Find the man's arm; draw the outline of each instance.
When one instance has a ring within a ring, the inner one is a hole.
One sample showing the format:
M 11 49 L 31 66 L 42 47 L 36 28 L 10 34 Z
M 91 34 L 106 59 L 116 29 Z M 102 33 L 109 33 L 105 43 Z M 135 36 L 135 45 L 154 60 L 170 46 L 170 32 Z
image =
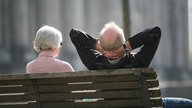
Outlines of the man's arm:
M 150 43 L 156 40 L 156 39 L 160 39 L 161 35 L 161 31 L 159 27 L 157 25 L 156 27 L 147 29 L 129 38 L 128 40 L 130 44 L 132 49 L 134 49 L 142 46 L 143 45 L 152 44 Z
M 83 63 L 89 70 L 94 69 L 95 63 L 96 58 L 100 55 L 99 53 L 95 51 L 96 43 L 99 41 L 95 38 L 94 38 L 88 34 L 82 31 L 76 29 L 72 29 L 70 32 L 70 37 L 72 42 L 75 46 L 78 53 Z
M 142 68 L 143 67 L 148 67 L 152 60 L 158 47 L 161 36 L 161 30 L 157 25 L 156 27 L 149 29 L 147 29 L 137 34 L 132 37 L 131 37 L 128 39 L 132 49 L 134 49 L 142 46 L 141 50 L 135 55 L 136 59 Z
M 95 49 L 95 45 L 96 45 L 98 39 L 95 38 L 91 36 L 85 32 L 82 31 L 77 29 L 71 29 L 70 34 L 71 41 L 72 41 L 75 46 L 78 46 L 89 49 Z

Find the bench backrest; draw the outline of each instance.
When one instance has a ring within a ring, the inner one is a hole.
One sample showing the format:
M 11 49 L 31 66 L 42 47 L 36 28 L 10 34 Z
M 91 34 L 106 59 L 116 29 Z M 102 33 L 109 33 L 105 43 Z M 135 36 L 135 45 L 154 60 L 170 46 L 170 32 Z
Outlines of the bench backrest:
M 111 70 L 89 71 L 74 72 L 60 73 L 52 73 L 30 74 L 6 75 L 0 75 L 0 108 L 126 108 L 130 107 L 131 108 L 136 107 L 141 108 L 141 107 L 145 108 L 158 107 L 162 106 L 160 90 L 158 87 L 159 85 L 156 73 L 150 68 L 133 68 L 131 69 L 121 69 Z

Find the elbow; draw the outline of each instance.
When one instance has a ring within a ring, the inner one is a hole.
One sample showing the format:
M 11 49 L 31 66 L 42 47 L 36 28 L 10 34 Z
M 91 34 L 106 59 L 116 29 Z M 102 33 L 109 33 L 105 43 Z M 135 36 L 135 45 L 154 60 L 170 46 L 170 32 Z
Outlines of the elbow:
M 71 29 L 69 34 L 71 38 L 75 36 L 76 34 L 76 29 L 72 28 L 74 29 Z
M 161 28 L 159 26 L 155 26 L 154 29 L 159 32 L 161 32 Z
M 161 30 L 159 26 L 155 26 L 154 29 L 155 33 L 156 33 L 158 38 L 161 38 Z
M 71 29 L 70 33 L 69 33 L 71 41 L 72 41 L 72 43 L 76 45 L 78 42 L 78 35 L 77 30 L 73 28 L 74 29 Z

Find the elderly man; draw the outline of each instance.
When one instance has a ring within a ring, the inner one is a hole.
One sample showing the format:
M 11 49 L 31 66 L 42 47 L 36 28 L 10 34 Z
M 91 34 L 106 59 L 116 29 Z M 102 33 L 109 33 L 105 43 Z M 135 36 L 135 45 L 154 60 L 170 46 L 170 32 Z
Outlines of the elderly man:
M 100 37 L 101 38 L 97 39 L 82 31 L 74 29 L 71 30 L 70 34 L 71 40 L 75 46 L 80 57 L 85 66 L 90 70 L 105 69 L 130 68 L 139 67 L 148 67 L 158 47 L 161 35 L 161 31 L 159 27 L 156 27 L 144 30 L 144 31 L 139 33 L 134 36 L 130 37 L 126 43 L 125 39 L 124 34 L 122 29 L 113 22 L 109 22 L 111 23 L 106 24 L 100 33 Z M 133 49 L 138 48 L 138 47 L 142 47 L 140 51 L 138 53 L 134 54 L 130 54 L 129 52 Z
M 127 42 L 125 40 L 124 34 L 122 29 L 113 22 L 109 22 L 111 23 L 106 24 L 102 30 L 101 30 L 99 39 L 97 39 L 82 31 L 76 29 L 72 29 L 70 33 L 70 36 L 71 40 L 75 46 L 80 57 L 85 66 L 90 70 L 108 69 L 129 68 L 144 67 L 148 67 L 150 64 L 153 58 L 158 47 L 161 36 L 161 31 L 159 27 L 150 28 L 143 31 L 129 38 Z M 171 98 L 166 97 L 162 98 L 164 108 L 192 108 L 192 101 L 188 99 L 182 98 Z M 141 47 L 140 51 L 139 51 L 135 54 L 131 54 L 130 52 L 131 50 Z

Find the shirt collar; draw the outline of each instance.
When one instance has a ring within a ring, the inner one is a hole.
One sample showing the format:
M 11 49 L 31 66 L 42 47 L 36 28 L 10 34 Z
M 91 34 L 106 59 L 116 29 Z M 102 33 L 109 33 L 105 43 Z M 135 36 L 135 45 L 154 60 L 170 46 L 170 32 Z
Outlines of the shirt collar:
M 121 56 L 120 58 L 112 60 L 108 59 L 107 59 L 110 64 L 115 64 L 119 62 L 122 58 Z
M 42 51 L 41 53 L 40 51 L 39 57 L 43 57 L 44 56 L 54 58 L 54 55 L 52 51 Z

